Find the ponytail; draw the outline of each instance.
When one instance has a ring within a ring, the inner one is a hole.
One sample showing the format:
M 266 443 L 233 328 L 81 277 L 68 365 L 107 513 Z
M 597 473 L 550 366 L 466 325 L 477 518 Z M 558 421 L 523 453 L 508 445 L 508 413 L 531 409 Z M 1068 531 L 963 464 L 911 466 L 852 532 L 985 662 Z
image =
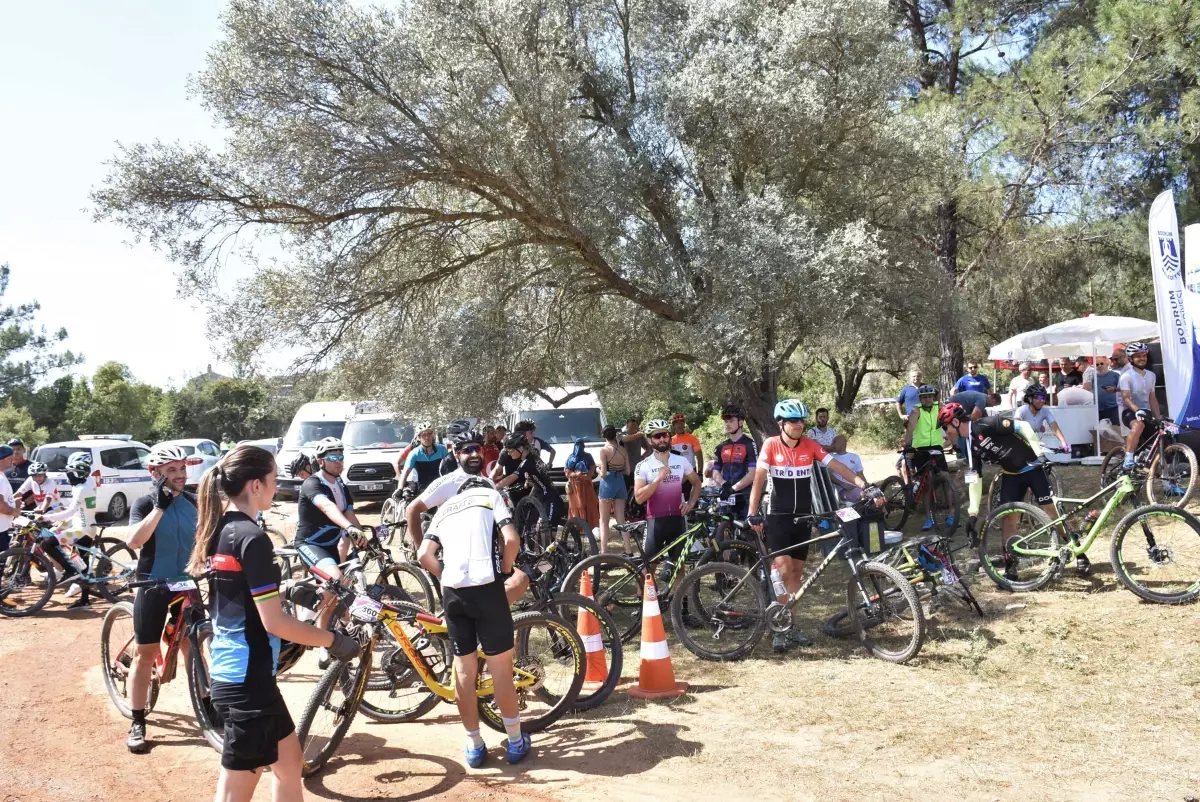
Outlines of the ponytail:
M 227 499 L 241 495 L 250 481 L 263 479 L 277 470 L 274 458 L 267 450 L 243 444 L 228 453 L 203 475 L 197 491 L 198 522 L 194 546 L 186 572 L 196 577 L 207 570 L 207 564 L 225 506 L 222 496 Z

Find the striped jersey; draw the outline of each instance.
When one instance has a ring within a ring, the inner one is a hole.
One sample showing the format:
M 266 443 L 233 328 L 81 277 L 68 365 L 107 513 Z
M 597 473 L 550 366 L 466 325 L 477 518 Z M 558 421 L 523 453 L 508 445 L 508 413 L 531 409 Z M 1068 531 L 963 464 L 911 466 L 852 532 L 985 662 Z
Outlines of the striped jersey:
M 802 436 L 795 447 L 786 446 L 781 437 L 777 436 L 766 439 L 757 466 L 766 469 L 771 483 L 770 514 L 801 514 L 810 513 L 812 508 L 811 489 L 811 480 L 814 464 L 818 462 L 827 466 L 834 458 L 816 441 Z

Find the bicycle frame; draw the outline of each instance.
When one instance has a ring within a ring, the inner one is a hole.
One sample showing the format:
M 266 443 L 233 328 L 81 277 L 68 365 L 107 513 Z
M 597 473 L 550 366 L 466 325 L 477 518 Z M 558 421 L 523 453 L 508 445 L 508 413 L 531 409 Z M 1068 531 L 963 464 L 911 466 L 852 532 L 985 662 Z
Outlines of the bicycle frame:
M 1058 550 L 1023 548 L 1023 543 L 1056 527 L 1066 531 L 1064 524 L 1067 519 L 1086 509 L 1094 502 L 1107 494 L 1112 494 L 1085 536 L 1077 545 L 1068 538 L 1063 547 L 1068 548 L 1077 556 L 1084 554 L 1094 542 L 1103 526 L 1113 512 L 1127 496 L 1137 492 L 1128 474 L 1123 474 L 1118 480 L 1103 488 L 1090 498 L 1082 500 L 1065 498 L 1056 500 L 1056 510 L 1058 501 L 1081 505 L 1067 514 L 1061 514 L 1048 524 L 1028 534 L 1009 541 L 1007 547 L 1017 555 L 1051 558 L 1059 556 Z M 1000 519 L 1016 510 L 1001 514 Z
M 132 578 L 136 571 L 136 567 L 128 565 L 94 548 L 76 543 L 72 546 L 77 553 L 87 555 L 97 560 L 105 560 L 121 569 L 120 574 L 97 577 L 85 572 L 80 572 L 72 577 L 72 581 L 81 581 L 88 585 L 122 581 Z M 41 543 L 42 537 L 57 537 L 52 531 L 47 529 L 38 529 L 36 534 L 34 528 L 27 528 L 21 532 L 26 548 L 32 552 L 49 560 L 53 566 L 58 562 L 51 557 Z M 86 567 L 91 567 L 91 561 L 85 561 L 90 564 Z
M 630 538 L 641 555 L 644 564 L 642 568 L 644 572 L 649 572 L 649 567 L 667 557 L 673 548 L 682 544 L 680 551 L 686 557 L 697 537 L 702 532 L 711 537 L 711 535 L 705 522 L 698 521 L 689 526 L 682 534 L 662 548 L 655 556 L 647 559 L 641 545 L 636 538 Z M 679 559 L 674 564 L 670 579 L 667 584 L 668 588 L 673 587 L 680 577 L 687 559 Z

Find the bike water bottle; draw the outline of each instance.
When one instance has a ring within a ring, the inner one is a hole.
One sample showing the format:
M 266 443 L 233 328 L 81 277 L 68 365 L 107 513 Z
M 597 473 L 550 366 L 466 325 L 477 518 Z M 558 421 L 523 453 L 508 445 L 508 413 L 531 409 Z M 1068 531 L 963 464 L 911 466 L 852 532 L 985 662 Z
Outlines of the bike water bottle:
M 786 596 L 788 593 L 780 572 L 777 567 L 772 567 L 771 573 L 770 573 L 773 589 L 777 597 L 780 596 Z
M 1087 513 L 1084 519 L 1084 524 L 1086 528 L 1090 528 L 1098 519 L 1101 511 L 1094 509 Z
M 77 552 L 72 551 L 68 559 L 69 563 L 81 573 L 84 573 L 86 568 L 86 562 L 79 556 Z

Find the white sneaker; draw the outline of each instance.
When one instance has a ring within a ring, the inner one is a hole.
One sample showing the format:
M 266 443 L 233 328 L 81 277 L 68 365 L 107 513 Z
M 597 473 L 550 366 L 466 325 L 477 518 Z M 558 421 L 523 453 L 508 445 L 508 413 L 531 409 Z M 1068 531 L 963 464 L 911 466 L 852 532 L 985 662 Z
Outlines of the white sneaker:
M 54 566 L 55 580 L 56 584 L 61 584 L 62 579 L 64 575 L 64 571 L 60 568 Z
M 65 598 L 72 598 L 80 594 L 81 588 L 78 582 L 72 582 L 67 588 L 63 594 Z

